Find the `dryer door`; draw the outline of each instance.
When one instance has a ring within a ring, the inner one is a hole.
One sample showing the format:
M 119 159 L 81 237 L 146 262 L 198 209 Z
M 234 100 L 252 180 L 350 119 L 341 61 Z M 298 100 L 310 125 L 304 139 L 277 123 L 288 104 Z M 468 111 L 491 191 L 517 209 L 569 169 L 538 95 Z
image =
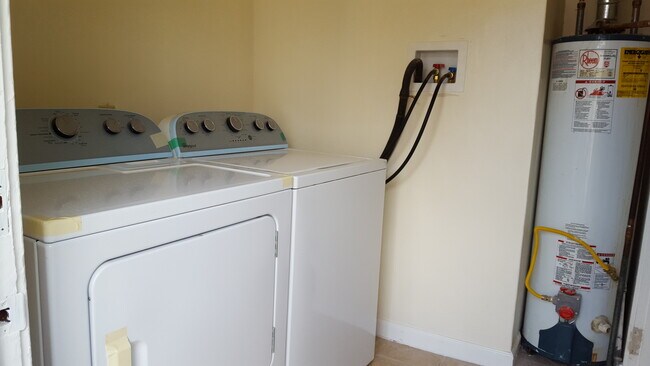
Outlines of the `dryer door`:
M 270 365 L 272 360 L 273 324 L 276 263 L 275 251 L 276 223 L 269 215 L 105 262 L 95 272 L 89 284 L 89 299 L 93 365 L 107 365 L 108 353 L 119 351 L 123 345 L 131 346 L 133 366 L 224 365 Z

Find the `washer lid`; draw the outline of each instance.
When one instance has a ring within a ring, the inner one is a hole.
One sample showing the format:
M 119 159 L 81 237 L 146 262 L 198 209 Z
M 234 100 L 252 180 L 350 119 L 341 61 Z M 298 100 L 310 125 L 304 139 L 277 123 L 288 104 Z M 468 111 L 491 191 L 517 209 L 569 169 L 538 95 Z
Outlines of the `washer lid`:
M 214 165 L 190 164 L 169 159 L 168 161 L 142 162 L 24 174 L 21 175 L 21 186 L 23 221 L 25 235 L 47 243 L 90 234 L 240 200 L 284 190 L 289 184 L 283 184 L 284 177 L 260 172 L 243 171 Z
M 262 152 L 232 155 L 204 157 L 195 159 L 197 161 L 215 163 L 240 168 L 248 168 L 273 173 L 293 176 L 293 188 L 298 188 L 380 170 L 386 169 L 386 161 L 381 159 L 374 159 L 324 153 L 293 149 L 283 149 Z

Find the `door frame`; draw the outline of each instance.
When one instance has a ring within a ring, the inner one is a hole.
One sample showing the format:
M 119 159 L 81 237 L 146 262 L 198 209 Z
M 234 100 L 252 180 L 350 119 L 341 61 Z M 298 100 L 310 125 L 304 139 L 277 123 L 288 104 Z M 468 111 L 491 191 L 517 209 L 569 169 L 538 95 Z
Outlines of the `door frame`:
M 650 206 L 649 204 L 645 223 L 639 261 L 637 276 L 628 329 L 627 342 L 625 346 L 624 363 L 625 366 L 637 366 L 650 365 L 650 290 L 650 249 Z
M 28 323 L 24 252 L 20 203 L 20 190 L 18 171 L 18 158 L 16 138 L 15 99 L 13 77 L 10 12 L 9 0 L 0 0 L 0 94 L 4 103 L 0 103 L 0 195 L 2 199 L 2 207 L 0 207 L 0 310 L 8 309 L 4 315 L 8 316 L 9 322 L 0 322 L 0 365 L 28 366 L 32 364 L 31 355 L 31 348 Z

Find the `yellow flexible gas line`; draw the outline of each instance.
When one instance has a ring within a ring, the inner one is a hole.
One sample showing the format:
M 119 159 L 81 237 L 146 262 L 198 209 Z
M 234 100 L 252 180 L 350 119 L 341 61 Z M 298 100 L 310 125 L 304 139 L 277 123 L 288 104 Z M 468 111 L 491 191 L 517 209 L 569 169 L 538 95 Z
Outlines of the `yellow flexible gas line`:
M 545 301 L 552 301 L 552 296 L 546 295 L 542 295 L 535 291 L 530 284 L 530 280 L 535 267 L 537 254 L 539 245 L 539 232 L 544 231 L 564 236 L 570 240 L 575 241 L 587 250 L 593 258 L 614 281 L 618 281 L 619 278 L 614 267 L 605 263 L 591 247 L 586 242 L 567 232 L 548 227 L 540 226 L 534 227 L 534 241 L 532 250 L 530 266 L 525 281 L 525 285 L 528 291 L 534 296 Z

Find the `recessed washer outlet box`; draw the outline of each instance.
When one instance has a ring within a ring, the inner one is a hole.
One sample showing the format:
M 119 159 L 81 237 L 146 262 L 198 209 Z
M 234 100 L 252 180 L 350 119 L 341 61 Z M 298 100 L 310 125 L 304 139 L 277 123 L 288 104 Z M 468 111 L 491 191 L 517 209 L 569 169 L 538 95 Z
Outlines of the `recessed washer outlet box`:
M 412 45 L 410 53 L 410 57 L 420 58 L 423 62 L 423 78 L 432 70 L 435 64 L 444 64 L 440 74 L 441 76 L 448 72 L 450 67 L 456 67 L 456 74 L 455 81 L 451 83 L 446 80 L 441 89 L 441 93 L 462 93 L 464 90 L 464 86 L 466 74 L 466 66 L 468 43 L 467 41 L 456 41 L 452 42 L 439 42 L 417 43 Z M 432 77 L 423 92 L 433 92 L 435 85 Z M 413 83 L 411 91 L 414 93 L 420 88 L 421 83 Z

